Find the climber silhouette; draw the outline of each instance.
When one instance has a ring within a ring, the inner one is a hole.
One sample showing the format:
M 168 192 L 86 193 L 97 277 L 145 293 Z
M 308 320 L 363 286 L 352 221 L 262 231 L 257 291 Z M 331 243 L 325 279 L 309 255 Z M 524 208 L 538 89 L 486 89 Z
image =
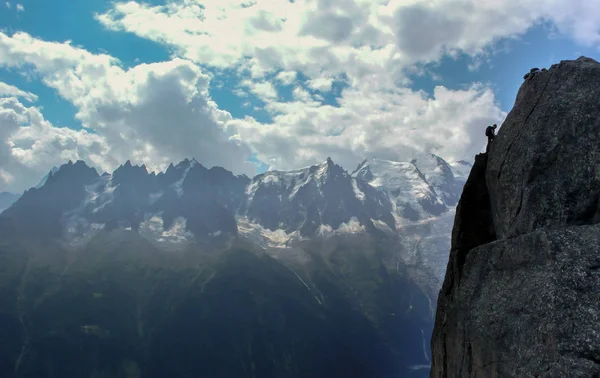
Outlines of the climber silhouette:
M 497 127 L 496 123 L 492 126 L 488 126 L 486 129 L 485 134 L 486 135 L 488 139 L 488 143 L 486 149 L 486 153 L 489 149 L 490 145 L 494 139 L 495 137 L 495 130 Z

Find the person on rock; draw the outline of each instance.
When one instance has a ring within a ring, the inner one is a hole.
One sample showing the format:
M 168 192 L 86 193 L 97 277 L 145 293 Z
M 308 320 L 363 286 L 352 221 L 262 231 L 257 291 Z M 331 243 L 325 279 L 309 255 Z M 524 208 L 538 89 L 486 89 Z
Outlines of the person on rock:
M 494 123 L 493 126 L 488 126 L 486 129 L 485 134 L 488 139 L 488 145 L 487 143 L 486 153 L 489 149 L 489 147 L 495 137 L 495 130 L 497 127 L 496 123 L 495 125 Z

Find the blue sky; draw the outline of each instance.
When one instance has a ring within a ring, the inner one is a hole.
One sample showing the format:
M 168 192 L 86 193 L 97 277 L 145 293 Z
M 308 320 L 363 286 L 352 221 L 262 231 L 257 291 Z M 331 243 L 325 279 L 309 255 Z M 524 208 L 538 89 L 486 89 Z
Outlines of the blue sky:
M 86 159 L 105 171 L 127 156 L 160 170 L 167 162 L 192 154 L 206 164 L 222 165 L 237 172 L 249 174 L 272 167 L 286 169 L 318 162 L 330 156 L 348 167 L 365 157 L 406 158 L 415 150 L 437 153 L 448 159 L 470 158 L 482 144 L 476 137 L 477 127 L 500 121 L 512 106 L 524 73 L 532 67 L 547 67 L 564 59 L 574 59 L 581 55 L 599 59 L 597 17 L 581 13 L 591 2 L 580 0 L 540 12 L 544 0 L 521 7 L 518 2 L 507 1 L 505 18 L 515 25 L 490 27 L 490 23 L 503 23 L 502 9 L 492 12 L 481 8 L 481 19 L 457 24 L 448 10 L 421 7 L 418 14 L 426 14 L 429 25 L 407 29 L 401 23 L 411 6 L 385 4 L 369 6 L 358 0 L 355 7 L 343 5 L 350 10 L 330 22 L 345 21 L 333 32 L 319 23 L 308 22 L 332 14 L 321 3 L 299 2 L 294 5 L 281 0 L 276 7 L 257 3 L 243 16 L 238 15 L 239 2 L 192 1 L 180 2 L 145 1 L 133 6 L 99 0 L 51 2 L 47 1 L 13 0 L 0 5 L 0 28 L 7 44 L 19 43 L 4 52 L 16 61 L 0 66 L 0 82 L 38 96 L 34 104 L 18 99 L 27 109 L 34 108 L 55 128 L 65 127 L 78 132 L 58 135 L 46 143 L 70 147 L 15 152 L 14 145 L 0 173 L 0 189 L 20 189 L 35 177 L 68 156 Z M 32 50 L 37 41 L 58 44 L 71 40 L 69 49 L 118 58 L 119 77 L 130 77 L 132 86 L 152 88 L 128 70 L 148 64 L 144 72 L 153 78 L 165 62 L 182 62 L 162 79 L 151 82 L 164 86 L 182 83 L 180 73 L 199 90 L 207 77 L 207 92 L 201 95 L 184 85 L 171 89 L 194 97 L 194 101 L 173 105 L 151 132 L 141 119 L 118 114 L 148 114 L 140 100 L 94 97 L 95 88 L 118 88 L 118 83 L 109 78 L 86 78 L 86 64 L 61 55 L 53 56 L 56 72 Z M 356 26 L 367 11 L 381 20 L 370 29 Z M 450 127 L 453 137 L 446 143 L 433 136 L 438 127 Z M 450 108 L 455 100 L 468 109 L 480 109 L 470 117 Z M 196 133 L 195 127 L 204 128 L 197 138 L 209 138 L 196 146 L 184 136 Z M 69 77 L 75 77 L 84 94 L 73 95 Z M 179 127 L 183 137 L 168 139 L 168 127 Z M 206 12 L 206 22 L 197 14 L 220 7 L 218 18 Z M 32 37 L 27 43 L 13 38 L 20 31 Z M 28 119 L 13 129 L 22 134 L 32 116 L 27 114 Z M 453 141 L 465 140 L 465 135 L 473 140 L 464 147 Z M 221 160 L 213 159 L 212 147 L 223 154 Z M 524 13 L 523 19 L 514 21 L 515 8 Z M 189 112 L 208 119 L 183 118 Z M 18 174 L 26 167 L 32 172 L 20 179 Z M 9 146 L 13 133 L 0 142 Z M 177 126 L 169 126 L 170 119 L 178 119 Z M 230 24 L 220 22 L 226 17 L 233 18 Z M 279 79 L 288 73 L 294 73 L 288 80 Z M 87 134 L 81 132 L 83 121 L 87 126 Z M 592 28 L 582 31 L 580 23 Z M 372 46 L 389 46 L 379 50 Z

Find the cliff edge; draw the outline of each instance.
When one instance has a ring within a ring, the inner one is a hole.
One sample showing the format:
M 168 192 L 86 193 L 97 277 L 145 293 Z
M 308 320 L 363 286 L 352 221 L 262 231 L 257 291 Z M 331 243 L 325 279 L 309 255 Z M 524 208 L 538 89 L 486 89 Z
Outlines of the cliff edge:
M 487 153 L 478 155 L 459 202 L 452 237 L 452 245 L 444 284 L 440 292 L 432 341 L 432 377 L 600 377 L 600 63 L 590 58 L 581 57 L 572 61 L 563 61 L 533 75 L 522 84 L 514 105 Z

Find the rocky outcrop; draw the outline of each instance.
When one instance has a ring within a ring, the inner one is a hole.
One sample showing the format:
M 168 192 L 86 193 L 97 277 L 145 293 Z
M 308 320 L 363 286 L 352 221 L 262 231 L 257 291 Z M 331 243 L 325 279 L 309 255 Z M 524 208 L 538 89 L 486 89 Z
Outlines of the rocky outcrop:
M 432 344 L 433 359 L 431 377 L 600 377 L 600 365 L 600 62 L 582 57 L 574 61 L 563 61 L 525 81 L 520 89 L 513 109 L 508 115 L 488 153 L 477 156 L 457 209 L 450 257 L 444 285 L 440 293 Z
M 538 73 L 533 81 L 525 83 L 519 92 L 515 105 L 502 126 L 502 130 L 491 147 L 486 178 L 488 187 L 492 188 L 491 204 L 497 233 L 500 238 L 512 237 L 546 227 L 562 227 L 569 225 L 597 223 L 600 219 L 600 64 L 592 59 L 581 58 L 575 61 L 565 61 L 545 72 Z

